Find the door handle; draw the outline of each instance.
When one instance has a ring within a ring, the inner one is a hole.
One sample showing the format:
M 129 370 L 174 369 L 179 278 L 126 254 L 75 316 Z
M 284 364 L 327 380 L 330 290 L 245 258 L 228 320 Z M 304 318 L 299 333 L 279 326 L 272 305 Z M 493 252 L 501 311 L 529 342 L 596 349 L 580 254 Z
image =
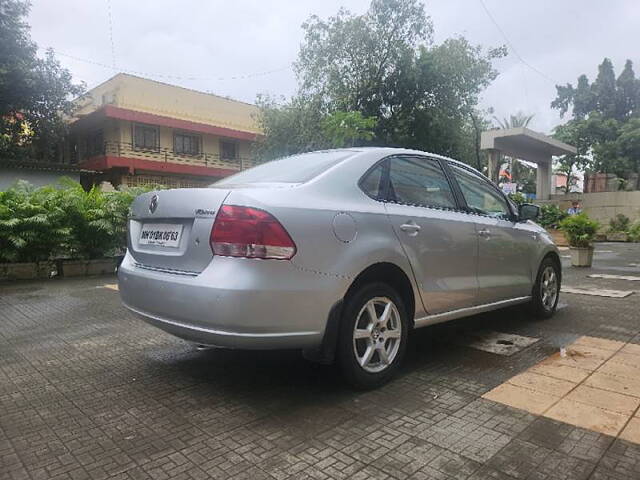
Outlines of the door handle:
M 413 236 L 417 235 L 418 233 L 421 229 L 421 227 L 413 221 L 408 221 L 410 222 L 401 225 L 400 228 L 403 232 L 405 232 L 410 235 Z
M 478 236 L 489 239 L 491 235 L 491 231 L 488 229 L 482 229 L 477 232 Z

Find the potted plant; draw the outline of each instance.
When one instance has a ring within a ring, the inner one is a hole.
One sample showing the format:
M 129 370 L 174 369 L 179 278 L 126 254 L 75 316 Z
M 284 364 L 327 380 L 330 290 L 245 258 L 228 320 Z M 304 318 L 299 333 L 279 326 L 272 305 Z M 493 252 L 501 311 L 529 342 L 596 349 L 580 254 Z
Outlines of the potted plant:
M 618 214 L 609 221 L 609 228 L 607 232 L 606 237 L 607 241 L 618 242 L 625 242 L 629 241 L 630 219 L 626 216 L 622 214 Z
M 540 225 L 547 230 L 553 239 L 555 244 L 559 246 L 568 246 L 568 242 L 563 232 L 559 227 L 561 221 L 567 217 L 567 213 L 562 210 L 555 204 L 547 204 L 540 207 L 540 215 L 537 221 Z
M 589 267 L 592 265 L 593 253 L 593 247 L 592 243 L 599 226 L 598 222 L 589 218 L 584 212 L 580 214 L 569 216 L 560 222 L 560 227 L 565 233 L 568 239 L 571 255 L 572 266 L 577 267 Z

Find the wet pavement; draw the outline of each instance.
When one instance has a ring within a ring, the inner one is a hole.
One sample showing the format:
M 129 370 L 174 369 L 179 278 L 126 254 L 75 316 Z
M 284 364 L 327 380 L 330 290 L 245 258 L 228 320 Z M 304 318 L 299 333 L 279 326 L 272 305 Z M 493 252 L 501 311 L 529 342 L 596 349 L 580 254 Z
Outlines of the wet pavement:
M 483 396 L 533 367 L 533 371 L 564 347 L 584 337 L 613 340 L 625 345 L 640 344 L 640 282 L 613 278 L 588 278 L 590 274 L 640 276 L 640 244 L 598 244 L 593 269 L 577 269 L 565 266 L 564 284 L 572 287 L 636 291 L 625 299 L 563 293 L 560 301 L 567 304 L 551 320 L 534 320 L 520 308 L 482 315 L 415 332 L 401 375 L 392 383 L 372 392 L 354 392 L 343 384 L 335 367 L 316 365 L 303 360 L 298 352 L 255 352 L 199 350 L 138 320 L 121 308 L 113 277 L 0 285 L 0 478 L 14 479 L 170 479 L 238 478 L 253 479 L 508 479 L 640 479 L 640 444 L 493 401 Z M 461 338 L 480 338 L 486 343 L 486 331 L 538 339 L 507 355 L 477 349 Z

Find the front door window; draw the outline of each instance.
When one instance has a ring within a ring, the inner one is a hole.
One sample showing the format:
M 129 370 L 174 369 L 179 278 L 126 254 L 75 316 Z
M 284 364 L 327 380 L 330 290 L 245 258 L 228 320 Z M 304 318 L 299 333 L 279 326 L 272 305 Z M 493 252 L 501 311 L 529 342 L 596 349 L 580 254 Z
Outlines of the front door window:
M 475 213 L 506 219 L 510 218 L 510 211 L 505 197 L 491 184 L 486 180 L 475 174 L 455 164 L 449 164 L 462 191 L 464 197 L 469 208 Z

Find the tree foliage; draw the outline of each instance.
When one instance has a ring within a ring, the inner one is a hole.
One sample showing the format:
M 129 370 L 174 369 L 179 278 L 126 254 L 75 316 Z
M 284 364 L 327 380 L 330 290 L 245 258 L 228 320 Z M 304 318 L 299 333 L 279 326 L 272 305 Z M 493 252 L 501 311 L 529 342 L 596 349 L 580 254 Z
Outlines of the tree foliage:
M 577 155 L 566 156 L 560 159 L 559 167 L 563 172 L 575 173 L 575 169 L 590 168 L 598 172 L 613 173 L 622 178 L 626 177 L 633 172 L 640 172 L 640 79 L 636 78 L 631 60 L 627 60 L 623 70 L 616 79 L 612 61 L 606 58 L 598 68 L 598 75 L 592 84 L 585 74 L 580 76 L 575 87 L 571 84 L 557 87 L 557 96 L 550 106 L 559 109 L 561 117 L 571 111 L 571 120 L 556 128 L 555 137 L 576 146 L 578 151 Z
M 432 43 L 433 26 L 421 3 L 416 0 L 372 0 L 368 11 L 361 15 L 354 15 L 344 9 L 328 19 L 312 16 L 303 25 L 305 36 L 295 66 L 300 89 L 292 99 L 279 105 L 262 101 L 260 119 L 266 136 L 259 153 L 283 151 L 294 154 L 317 146 L 340 146 L 354 144 L 372 144 L 422 149 L 453 156 L 479 167 L 478 132 L 487 125 L 477 107 L 479 95 L 498 74 L 492 67 L 492 60 L 506 54 L 503 48 L 485 51 L 461 37 L 449 39 L 438 45 Z M 368 124 L 358 128 L 361 133 L 355 137 L 325 128 L 332 122 L 325 117 L 354 118 L 357 113 Z
M 73 106 L 70 98 L 80 95 L 84 89 L 83 85 L 74 84 L 70 73 L 59 65 L 52 50 L 48 50 L 43 58 L 37 57 L 37 46 L 31 39 L 28 25 L 25 20 L 29 10 L 29 3 L 24 0 L 0 0 L 0 157 L 10 158 L 23 157 L 41 157 L 48 158 L 56 154 L 55 150 L 65 133 L 66 125 L 62 116 L 70 114 Z

